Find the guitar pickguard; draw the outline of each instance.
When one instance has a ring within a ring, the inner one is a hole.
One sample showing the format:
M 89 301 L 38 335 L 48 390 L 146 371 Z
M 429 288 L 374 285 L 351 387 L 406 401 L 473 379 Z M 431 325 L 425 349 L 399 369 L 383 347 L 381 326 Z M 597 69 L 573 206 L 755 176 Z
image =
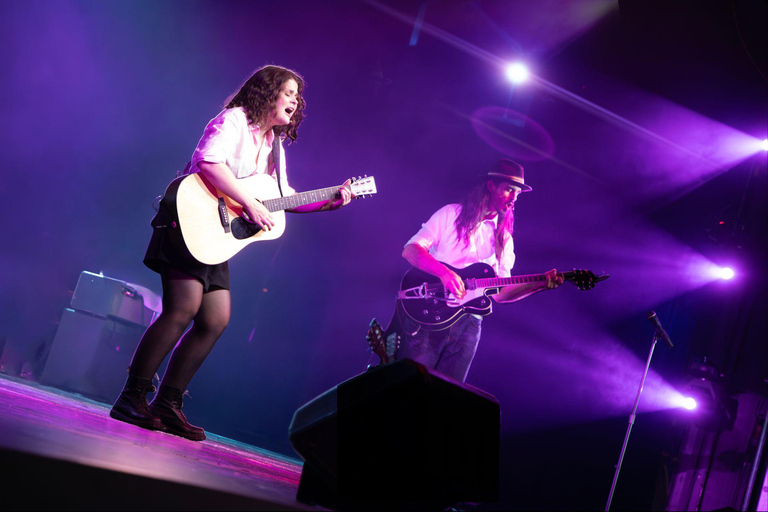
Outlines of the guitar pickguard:
M 466 290 L 465 296 L 461 299 L 459 299 L 449 292 L 447 297 L 446 306 L 451 307 L 460 307 L 466 305 L 470 309 L 476 308 L 485 309 L 490 302 L 482 300 L 476 302 L 472 302 L 479 298 L 487 298 L 486 295 L 485 290 L 479 289 L 473 290 Z

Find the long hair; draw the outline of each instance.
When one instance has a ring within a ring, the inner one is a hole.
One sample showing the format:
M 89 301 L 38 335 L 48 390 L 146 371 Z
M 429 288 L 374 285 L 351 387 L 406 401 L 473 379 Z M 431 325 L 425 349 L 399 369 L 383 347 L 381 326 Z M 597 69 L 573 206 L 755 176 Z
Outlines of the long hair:
M 482 180 L 475 184 L 460 202 L 460 211 L 455 222 L 458 240 L 468 245 L 471 234 L 477 229 L 490 208 L 490 192 L 486 183 L 491 181 L 498 185 L 502 180 Z M 496 231 L 494 235 L 495 239 L 496 256 L 500 261 L 506 240 L 512 237 L 514 222 L 514 202 L 506 215 L 498 218 Z
M 297 139 L 297 130 L 303 119 L 303 112 L 306 104 L 303 98 L 304 80 L 297 72 L 280 66 L 272 65 L 266 65 L 256 70 L 235 95 L 229 98 L 225 108 L 244 107 L 250 125 L 256 125 L 263 124 L 274 109 L 279 95 L 285 82 L 290 79 L 295 80 L 298 85 L 298 105 L 291 118 L 291 122 L 287 125 L 275 126 L 273 130 L 276 136 L 284 135 L 293 142 Z

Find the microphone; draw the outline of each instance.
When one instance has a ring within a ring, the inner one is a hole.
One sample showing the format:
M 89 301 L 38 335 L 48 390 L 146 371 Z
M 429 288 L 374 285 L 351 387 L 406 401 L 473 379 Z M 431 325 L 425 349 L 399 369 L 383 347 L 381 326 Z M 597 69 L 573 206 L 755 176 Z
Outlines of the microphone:
M 650 322 L 654 325 L 656 333 L 657 338 L 660 338 L 670 349 L 674 347 L 666 331 L 662 327 L 658 318 L 655 311 L 649 311 L 647 317 Z

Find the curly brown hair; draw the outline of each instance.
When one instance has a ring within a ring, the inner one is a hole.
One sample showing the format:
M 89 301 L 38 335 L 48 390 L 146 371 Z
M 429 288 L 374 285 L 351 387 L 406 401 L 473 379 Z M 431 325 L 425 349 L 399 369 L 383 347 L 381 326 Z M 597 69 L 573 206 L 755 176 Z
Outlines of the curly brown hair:
M 287 80 L 294 79 L 298 85 L 298 105 L 291 118 L 291 122 L 287 125 L 276 126 L 272 129 L 277 136 L 285 136 L 293 142 L 297 139 L 297 130 L 304 117 L 303 112 L 306 104 L 303 98 L 304 80 L 297 72 L 280 66 L 272 65 L 267 65 L 257 69 L 254 73 L 243 85 L 237 93 L 228 100 L 225 108 L 244 107 L 250 125 L 262 125 L 275 107 L 278 96 Z

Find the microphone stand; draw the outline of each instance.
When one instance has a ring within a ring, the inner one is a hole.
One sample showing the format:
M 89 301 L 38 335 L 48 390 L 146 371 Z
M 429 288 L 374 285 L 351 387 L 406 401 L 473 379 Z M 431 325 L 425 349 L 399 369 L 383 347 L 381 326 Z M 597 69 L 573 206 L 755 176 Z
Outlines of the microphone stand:
M 623 460 L 627 446 L 629 437 L 635 420 L 640 398 L 656 344 L 661 339 L 660 334 L 656 329 L 653 339 L 651 347 L 642 377 L 632 412 L 629 417 L 628 426 L 619 458 L 616 468 L 605 511 L 608 512 L 610 508 L 617 482 Z

